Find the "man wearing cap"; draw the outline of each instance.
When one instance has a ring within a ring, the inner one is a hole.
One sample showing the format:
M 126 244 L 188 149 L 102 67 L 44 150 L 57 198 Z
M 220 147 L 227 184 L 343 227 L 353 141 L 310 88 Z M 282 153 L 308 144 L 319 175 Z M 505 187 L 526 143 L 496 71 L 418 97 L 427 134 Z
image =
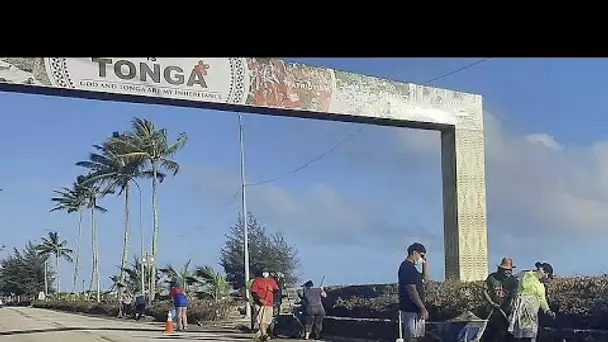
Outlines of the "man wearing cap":
M 398 271 L 399 313 L 402 319 L 404 337 L 405 341 L 414 342 L 424 337 L 425 333 L 425 322 L 430 317 L 425 306 L 425 291 L 424 282 L 427 278 L 426 249 L 422 244 L 415 242 L 407 248 L 408 256 L 401 264 Z M 417 266 L 421 266 L 422 270 L 422 274 L 418 271 Z
M 543 285 L 545 289 L 545 295 L 548 300 L 549 296 L 548 291 L 548 286 L 549 280 L 554 278 L 553 267 L 549 263 L 537 261 L 535 265 L 537 271 L 542 271 L 547 275 L 539 279 Z M 555 319 L 551 327 L 557 332 L 557 336 L 561 336 L 561 326 Z M 549 303 L 548 303 L 550 307 L 554 307 Z M 542 323 L 548 323 L 547 321 Z
M 547 292 L 547 288 L 548 281 L 553 278 L 553 269 L 551 265 L 550 264 L 537 261 L 535 264 L 536 270 L 544 270 L 545 272 L 546 273 L 551 275 L 540 279 L 541 282 L 544 286 Z M 547 295 L 549 294 L 546 292 L 546 296 Z
M 515 267 L 511 258 L 505 257 L 498 266 L 496 272 L 490 274 L 485 281 L 483 294 L 490 307 L 491 313 L 487 328 L 484 334 L 484 341 L 488 342 L 499 341 L 512 341 L 512 336 L 507 332 L 508 324 L 508 316 L 511 310 L 511 306 L 517 287 L 517 278 L 513 276 L 513 270 Z

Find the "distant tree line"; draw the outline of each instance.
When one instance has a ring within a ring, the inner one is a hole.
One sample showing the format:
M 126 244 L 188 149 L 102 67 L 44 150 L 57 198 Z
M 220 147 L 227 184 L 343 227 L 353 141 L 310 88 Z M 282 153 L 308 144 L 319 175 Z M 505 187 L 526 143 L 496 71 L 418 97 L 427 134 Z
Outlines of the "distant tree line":
M 100 264 L 97 215 L 108 211 L 99 203 L 108 195 L 124 196 L 124 226 L 122 237 L 121 263 L 118 275 L 110 275 L 114 289 L 149 293 L 153 300 L 161 281 L 176 280 L 197 290 L 203 297 L 221 297 L 231 288 L 238 289 L 244 288 L 244 224 L 240 217 L 226 235 L 225 244 L 221 250 L 220 264 L 226 275 L 221 274 L 208 264 L 193 265 L 190 259 L 180 267 L 169 265 L 158 268 L 155 262 L 143 265 L 137 256 L 129 264 L 129 256 L 131 248 L 131 199 L 134 185 L 141 192 L 140 181 L 149 181 L 151 186 L 153 215 L 151 250 L 153 259 L 158 261 L 158 206 L 157 197 L 158 185 L 166 179 L 168 174 L 176 175 L 181 167 L 174 158 L 175 154 L 184 147 L 189 137 L 183 131 L 172 142 L 165 128 L 158 128 L 149 120 L 134 117 L 130 130 L 113 132 L 99 144 L 95 144 L 87 159 L 75 163 L 86 171 L 77 176 L 71 186 L 54 190 L 51 212 L 60 211 L 77 216 L 77 237 L 74 242 L 75 249 L 70 248 L 67 241 L 61 238 L 59 232 L 50 232 L 37 244 L 30 240 L 22 250 L 15 249 L 0 261 L 0 294 L 35 295 L 45 290 L 44 271 L 46 262 L 48 291 L 61 292 L 60 270 L 62 262 L 73 263 L 71 293 L 77 293 L 83 248 L 83 222 L 88 215 L 90 224 L 92 261 L 88 292 L 99 302 L 102 291 L 99 271 Z M 297 279 L 296 273 L 300 262 L 296 248 L 288 244 L 281 233 L 269 233 L 250 212 L 248 220 L 251 277 L 265 270 L 281 272 L 286 276 L 287 283 L 295 283 Z M 146 281 L 142 289 L 142 278 L 156 280 Z

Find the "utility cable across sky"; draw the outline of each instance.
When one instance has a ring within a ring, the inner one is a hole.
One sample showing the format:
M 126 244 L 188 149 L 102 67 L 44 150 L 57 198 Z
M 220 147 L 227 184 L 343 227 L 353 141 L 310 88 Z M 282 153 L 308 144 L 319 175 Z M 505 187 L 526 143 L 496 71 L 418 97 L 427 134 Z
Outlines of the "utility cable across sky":
M 245 184 L 248 186 L 254 186 L 273 183 L 274 182 L 289 176 L 305 169 L 309 167 L 335 151 L 347 142 L 351 140 L 365 129 L 368 126 L 362 126 L 338 142 L 329 149 L 302 165 L 296 168 L 278 175 L 272 178 L 263 181 Z M 439 80 L 453 75 L 487 61 L 490 58 L 483 58 L 459 68 L 432 78 L 424 82 L 426 86 L 431 82 Z
M 274 177 L 259 182 L 247 183 L 246 186 L 256 186 L 270 184 L 306 169 L 329 155 L 351 140 L 369 126 L 362 126 L 349 134 L 331 147 L 322 153 L 303 164 L 289 171 L 280 174 Z M 424 82 L 424 85 L 428 85 L 432 82 L 443 79 L 478 65 L 490 59 L 491 58 L 482 58 L 451 71 L 432 78 Z M 232 206 L 239 197 L 241 190 L 240 185 L 239 188 L 235 193 L 231 195 L 229 200 L 219 209 L 222 210 Z M 197 231 L 206 227 L 200 226 L 191 231 Z M 190 232 L 186 232 L 177 236 L 183 236 L 189 234 Z

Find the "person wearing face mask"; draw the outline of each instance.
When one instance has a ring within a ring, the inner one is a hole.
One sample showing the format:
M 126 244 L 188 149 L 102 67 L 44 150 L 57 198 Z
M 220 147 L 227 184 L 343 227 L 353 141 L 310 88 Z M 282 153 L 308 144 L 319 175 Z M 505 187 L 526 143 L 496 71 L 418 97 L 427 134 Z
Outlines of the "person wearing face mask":
M 543 263 L 535 270 L 525 271 L 521 273 L 517 288 L 517 293 L 514 299 L 512 312 L 509 318 L 509 325 L 508 330 L 513 336 L 515 341 L 522 342 L 530 342 L 535 341 L 538 334 L 539 324 L 539 311 L 543 312 L 551 318 L 555 320 L 555 313 L 550 309 L 547 301 L 545 287 L 541 280 L 545 281 L 553 278 L 553 267 L 547 263 Z
M 484 333 L 484 342 L 512 341 L 512 336 L 507 332 L 508 324 L 508 318 L 517 287 L 517 278 L 513 276 L 513 269 L 516 268 L 513 264 L 513 259 L 505 257 L 498 266 L 496 272 L 490 274 L 487 278 L 484 284 L 483 295 L 489 305 L 491 313 L 487 327 Z
M 257 322 L 259 323 L 259 329 L 255 336 L 255 339 L 260 340 L 266 340 L 269 338 L 268 333 L 268 327 L 272 324 L 273 318 L 274 292 L 279 290 L 277 283 L 270 275 L 268 271 L 262 271 L 262 278 L 256 278 L 252 285 L 252 293 L 255 303 L 259 306 Z
M 401 314 L 404 337 L 405 341 L 414 342 L 424 337 L 425 333 L 425 321 L 429 319 L 429 314 L 425 306 L 425 291 L 424 282 L 428 281 L 428 266 L 426 262 L 426 249 L 422 244 L 415 242 L 407 248 L 408 256 L 401 264 L 398 271 L 399 305 L 399 314 Z M 422 273 L 418 271 L 417 266 L 422 268 Z
M 548 284 L 550 279 L 553 279 L 554 275 L 553 274 L 553 270 L 552 266 L 548 263 L 538 261 L 535 264 L 536 270 L 542 270 L 548 275 L 540 279 L 540 282 L 544 285 L 546 298 L 549 299 Z M 550 302 L 549 306 L 556 314 L 556 319 L 551 322 L 550 328 L 556 331 L 557 336 L 561 336 L 562 332 L 562 328 L 557 319 L 557 313 L 559 310 L 559 308 L 552 306 Z M 540 322 L 543 323 L 545 322 Z
M 549 268 L 552 265 L 538 261 L 535 264 L 536 269 L 539 270 L 543 269 L 543 267 L 547 267 L 546 265 L 548 265 Z M 545 288 L 546 294 L 548 296 L 547 290 L 547 286 L 549 278 L 550 277 L 545 277 L 540 279 L 541 283 L 543 284 Z M 551 267 L 551 276 L 553 274 L 552 269 Z

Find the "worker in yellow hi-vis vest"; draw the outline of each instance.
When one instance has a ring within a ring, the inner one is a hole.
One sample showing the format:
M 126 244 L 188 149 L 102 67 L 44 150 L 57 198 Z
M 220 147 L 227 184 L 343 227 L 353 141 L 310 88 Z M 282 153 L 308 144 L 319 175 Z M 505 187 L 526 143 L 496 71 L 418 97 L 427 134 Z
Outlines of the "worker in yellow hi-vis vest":
M 519 276 L 517 292 L 513 305 L 513 311 L 509 318 L 509 324 L 508 331 L 512 334 L 516 341 L 528 342 L 535 341 L 537 337 L 539 328 L 539 311 L 543 312 L 552 319 L 556 318 L 555 314 L 549 307 L 546 296 L 546 289 L 542 282 L 553 278 L 553 267 L 547 263 L 540 263 L 535 270 L 522 272 Z

